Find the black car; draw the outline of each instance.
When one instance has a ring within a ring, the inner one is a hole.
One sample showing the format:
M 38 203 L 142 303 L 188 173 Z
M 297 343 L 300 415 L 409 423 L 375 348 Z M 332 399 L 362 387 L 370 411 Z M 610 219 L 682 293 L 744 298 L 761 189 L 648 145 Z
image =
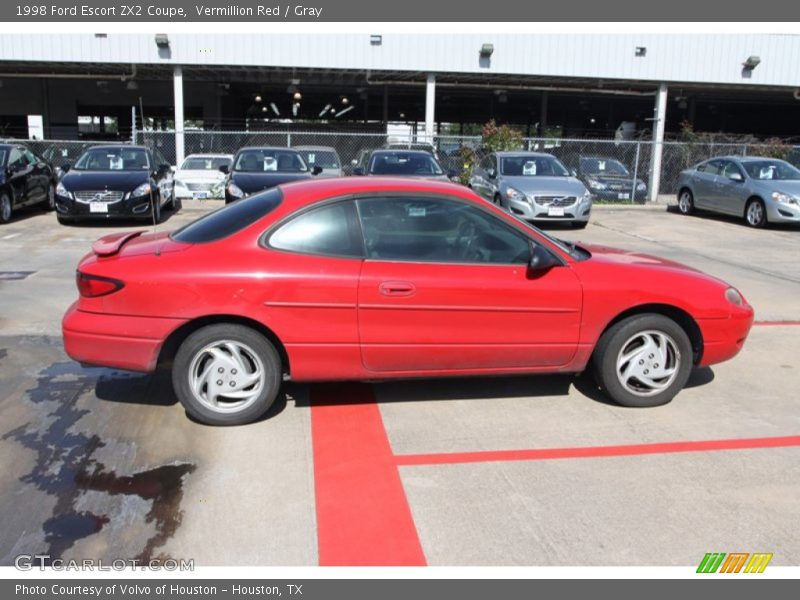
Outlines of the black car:
M 321 166 L 316 166 L 310 169 L 297 151 L 292 149 L 264 147 L 263 148 L 250 147 L 240 149 L 234 157 L 232 169 L 220 166 L 220 170 L 228 175 L 224 183 L 225 197 L 226 204 L 240 199 L 244 197 L 288 182 L 309 178 L 322 172 Z
M 45 149 L 42 153 L 42 157 L 48 162 L 53 169 L 56 177 L 60 179 L 63 174 L 62 167 L 65 163 L 72 163 L 90 145 L 85 143 L 65 142 L 52 144 Z
M 6 223 L 11 219 L 13 212 L 19 208 L 40 204 L 50 209 L 54 208 L 55 194 L 55 178 L 51 166 L 24 146 L 8 144 L 0 144 L 0 223 Z
M 139 218 L 148 221 L 160 221 L 162 206 L 175 208 L 174 185 L 169 164 L 159 161 L 147 147 L 124 145 L 102 145 L 89 148 L 80 155 L 73 166 L 66 164 L 62 166 L 64 173 L 56 189 L 56 208 L 59 221 L 65 223 L 86 219 Z
M 373 176 L 404 176 L 447 181 L 456 176 L 455 171 L 445 172 L 434 156 L 426 150 L 406 150 L 378 149 L 371 152 L 366 160 L 366 166 L 355 166 L 351 173 L 356 176 L 368 175 Z
M 634 182 L 634 177 L 626 166 L 618 160 L 612 158 L 598 157 L 580 157 L 577 170 L 577 176 L 590 192 L 595 200 L 607 200 L 611 201 L 628 200 L 645 201 L 647 197 L 647 185 L 638 177 Z

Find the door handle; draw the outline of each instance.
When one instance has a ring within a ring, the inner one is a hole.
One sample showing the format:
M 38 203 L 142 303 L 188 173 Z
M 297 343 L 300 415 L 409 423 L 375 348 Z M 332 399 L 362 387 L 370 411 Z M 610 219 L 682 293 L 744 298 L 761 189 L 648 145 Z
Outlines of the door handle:
M 389 282 L 384 282 L 379 285 L 379 290 L 382 295 L 389 296 L 410 296 L 414 294 L 417 288 L 410 282 L 398 281 L 387 281 Z

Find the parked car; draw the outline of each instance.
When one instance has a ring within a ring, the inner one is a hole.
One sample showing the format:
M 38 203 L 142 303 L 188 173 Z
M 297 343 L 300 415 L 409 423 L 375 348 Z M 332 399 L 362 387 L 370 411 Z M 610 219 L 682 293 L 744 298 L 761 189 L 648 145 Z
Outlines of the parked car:
M 605 157 L 580 157 L 577 164 L 576 175 L 592 194 L 593 199 L 611 201 L 626 200 L 645 201 L 647 197 L 647 186 L 643 180 L 637 177 L 635 181 L 632 174 L 626 166 L 618 160 Z
M 550 154 L 533 152 L 508 152 L 491 152 L 474 166 L 469 181 L 469 186 L 480 195 L 514 215 L 529 222 L 567 222 L 582 229 L 588 224 L 592 207 L 591 195 L 582 182 L 572 175 L 560 161 Z
M 219 168 L 224 166 L 230 169 L 234 156 L 230 154 L 192 154 L 187 156 L 181 166 L 174 174 L 175 186 L 175 194 L 177 198 L 193 198 L 197 199 L 218 198 L 223 196 L 223 186 L 225 175 Z
M 432 143 L 424 142 L 401 142 L 395 141 L 393 142 L 389 142 L 384 145 L 384 149 L 403 150 L 417 150 L 426 152 L 430 154 L 438 161 L 440 161 L 440 156 L 436 148 Z
M 362 149 L 357 154 L 356 158 L 352 159 L 350 166 L 345 173 L 345 175 L 354 175 L 358 173 L 364 174 L 366 172 L 370 156 L 374 149 Z
M 366 167 L 356 167 L 352 170 L 354 175 L 384 176 L 404 176 L 446 181 L 455 176 L 455 172 L 446 173 L 432 154 L 426 151 L 418 150 L 399 150 L 379 149 L 371 152 L 366 162 Z
M 55 177 L 52 167 L 42 158 L 38 156 L 22 145 L 0 144 L 0 223 L 6 223 L 11 220 L 13 212 L 20 208 L 38 205 L 42 205 L 51 210 L 54 206 L 55 192 Z
M 219 425 L 247 423 L 260 417 L 273 404 L 283 380 L 311 381 L 594 371 L 605 394 L 625 406 L 653 406 L 670 401 L 686 383 L 692 369 L 730 359 L 741 350 L 753 321 L 753 311 L 735 287 L 679 264 L 640 253 L 561 242 L 476 196 L 464 186 L 418 179 L 365 177 L 313 180 L 282 185 L 214 211 L 172 233 L 123 232 L 102 237 L 77 266 L 78 301 L 69 308 L 63 320 L 64 347 L 69 356 L 82 363 L 149 373 L 159 364 L 170 364 L 175 393 L 189 414 L 200 421 Z
M 300 154 L 306 163 L 311 168 L 318 166 L 321 168 L 320 177 L 338 177 L 342 176 L 342 164 L 339 156 L 334 147 L 326 146 L 297 146 L 295 148 Z
M 72 163 L 89 145 L 85 143 L 55 143 L 46 148 L 42 154 L 42 156 L 51 166 L 54 171 L 56 178 L 60 179 L 63 174 L 62 166 L 67 163 Z
M 72 165 L 64 164 L 64 173 L 56 188 L 55 206 L 59 222 L 66 224 L 88 219 L 102 219 L 137 218 L 142 220 L 160 222 L 163 206 L 175 207 L 171 167 L 158 152 L 154 153 L 144 146 L 121 145 L 98 145 L 85 150 Z
M 681 213 L 688 214 L 700 209 L 744 218 L 747 224 L 753 227 L 763 227 L 770 223 L 800 223 L 800 170 L 785 161 L 771 158 L 726 156 L 708 160 L 680 173 L 678 184 L 678 207 Z
M 318 165 L 310 169 L 299 153 L 294 149 L 274 147 L 250 147 L 240 149 L 235 155 L 231 170 L 221 166 L 220 171 L 227 174 L 224 185 L 225 203 L 230 203 L 252 194 L 292 181 L 309 178 L 323 171 Z

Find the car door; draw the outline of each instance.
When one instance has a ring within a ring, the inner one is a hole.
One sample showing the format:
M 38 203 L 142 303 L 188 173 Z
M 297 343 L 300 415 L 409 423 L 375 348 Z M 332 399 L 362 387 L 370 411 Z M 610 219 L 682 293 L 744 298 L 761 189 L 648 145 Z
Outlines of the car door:
M 398 196 L 357 200 L 366 256 L 358 284 L 358 318 L 362 360 L 366 369 L 376 372 L 455 372 L 473 369 L 513 370 L 564 365 L 574 356 L 579 334 L 582 299 L 580 283 L 568 265 L 533 274 L 528 269 L 531 239 L 522 232 L 486 210 L 462 200 L 436 196 Z
M 9 152 L 7 167 L 8 181 L 13 194 L 13 200 L 14 206 L 26 206 L 29 202 L 29 176 L 32 169 L 27 160 L 24 153 L 24 149 L 20 147 L 12 147 Z
M 744 207 L 747 196 L 747 191 L 745 183 L 745 174 L 733 160 L 723 160 L 720 174 L 717 179 L 715 198 L 715 208 L 720 212 L 727 214 L 739 216 L 744 215 Z M 738 175 L 742 179 L 731 179 Z
M 45 161 L 26 148 L 23 153 L 27 162 L 30 167 L 30 171 L 28 185 L 28 196 L 30 203 L 44 202 L 47 198 L 48 187 L 50 183 L 49 178 L 49 169 Z
M 721 170 L 721 160 L 715 159 L 698 166 L 694 179 L 694 203 L 697 208 L 712 210 L 716 209 L 717 177 Z

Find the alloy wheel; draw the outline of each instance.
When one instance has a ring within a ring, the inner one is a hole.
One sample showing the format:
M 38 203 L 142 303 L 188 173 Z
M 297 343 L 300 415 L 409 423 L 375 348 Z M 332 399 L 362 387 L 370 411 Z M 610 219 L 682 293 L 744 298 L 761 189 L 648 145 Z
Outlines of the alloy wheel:
M 678 374 L 681 362 L 681 356 L 677 345 L 671 336 L 659 330 L 649 330 L 636 333 L 623 344 L 619 352 L 616 363 L 617 378 L 625 390 L 637 396 L 649 396 L 654 395 L 668 388 Z
M 746 215 L 748 224 L 754 227 L 757 227 L 763 224 L 764 220 L 764 208 L 760 201 L 754 201 L 748 206 Z
M 220 413 L 236 413 L 244 410 L 257 400 L 265 384 L 266 372 L 263 362 L 254 350 L 247 345 L 234 340 L 223 340 L 209 344 L 196 353 L 191 362 L 188 375 L 190 387 L 195 398 L 205 406 L 213 411 Z

